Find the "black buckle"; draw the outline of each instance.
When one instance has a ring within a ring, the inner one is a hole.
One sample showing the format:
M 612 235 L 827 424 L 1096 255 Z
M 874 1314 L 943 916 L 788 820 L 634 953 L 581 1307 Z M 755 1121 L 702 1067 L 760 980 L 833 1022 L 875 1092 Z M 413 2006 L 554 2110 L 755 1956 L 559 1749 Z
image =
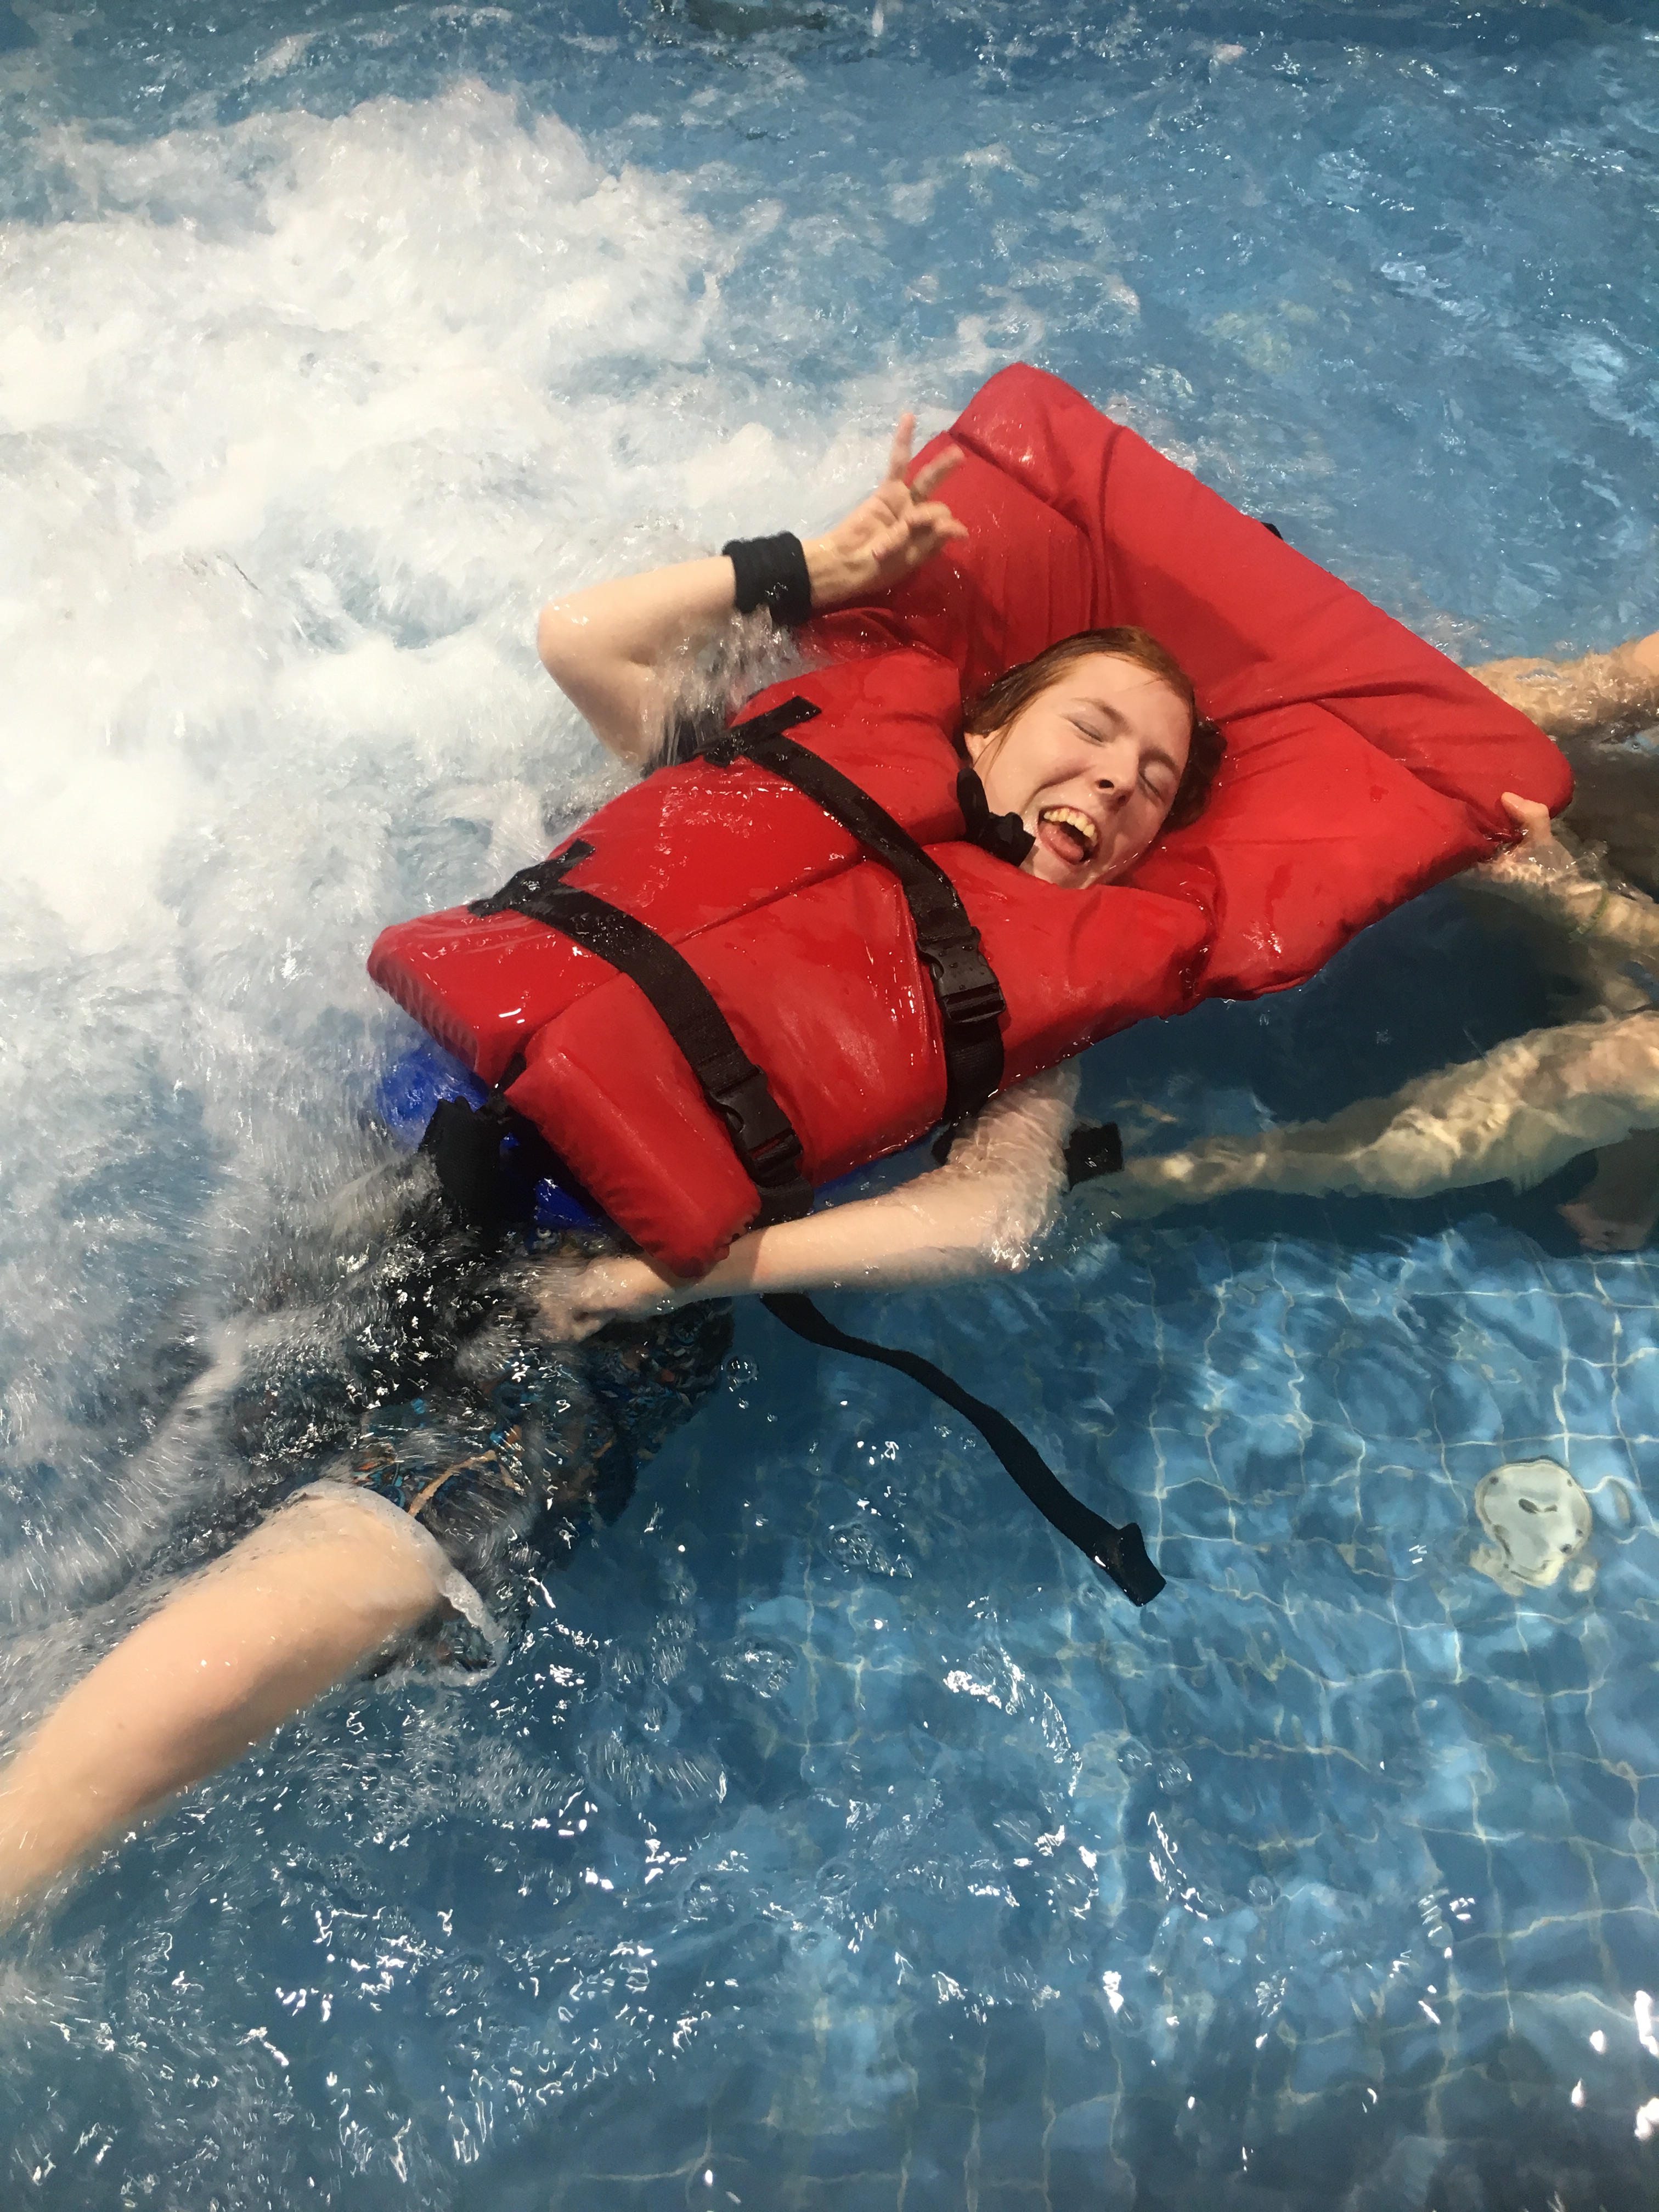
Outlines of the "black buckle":
M 710 1094 L 733 1133 L 757 1184 L 769 1187 L 788 1179 L 802 1151 L 798 1133 L 773 1099 L 762 1071 L 751 1066 L 745 1074 L 733 1081 L 711 1084 Z
M 1139 1525 L 1133 1522 L 1116 1530 L 1105 1524 L 1105 1533 L 1111 1540 L 1104 1547 L 1089 1553 L 1095 1563 L 1138 1607 L 1150 1603 L 1166 1586 L 1166 1579 L 1150 1559 Z
M 935 979 L 942 1017 L 951 1026 L 969 1026 L 997 1022 L 1006 1011 L 1006 999 L 984 957 L 976 932 L 969 939 L 928 943 L 921 949 Z

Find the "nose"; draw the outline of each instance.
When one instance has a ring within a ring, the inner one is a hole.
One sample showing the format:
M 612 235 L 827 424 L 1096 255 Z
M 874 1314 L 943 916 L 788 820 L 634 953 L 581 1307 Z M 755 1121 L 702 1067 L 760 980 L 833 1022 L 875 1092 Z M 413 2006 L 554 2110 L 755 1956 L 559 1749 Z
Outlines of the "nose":
M 1133 790 L 1139 766 L 1133 749 L 1121 732 L 1097 749 L 1088 781 L 1095 790 L 1104 797 Z

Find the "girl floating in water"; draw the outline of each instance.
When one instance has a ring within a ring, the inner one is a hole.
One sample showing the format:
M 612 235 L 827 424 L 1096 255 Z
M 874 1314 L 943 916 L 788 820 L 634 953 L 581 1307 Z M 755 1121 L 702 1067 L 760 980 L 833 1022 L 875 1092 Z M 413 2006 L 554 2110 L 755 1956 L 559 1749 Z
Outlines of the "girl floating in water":
M 700 1303 L 736 1291 L 933 1280 L 1022 1263 L 1059 1206 L 1076 1082 L 1063 1068 L 1004 1092 L 986 1107 L 943 1165 L 900 1190 L 746 1235 L 696 1285 L 674 1283 L 643 1260 L 615 1255 L 550 1265 L 520 1252 L 504 1262 L 447 1220 L 423 1164 L 391 1194 L 363 1199 L 350 1229 L 369 1294 L 338 1284 L 318 1294 L 295 1339 L 345 1340 L 349 1372 L 335 1390 L 335 1435 L 357 1434 L 323 1477 L 307 1481 L 213 1565 L 180 1585 L 46 1716 L 0 1777 L 0 1905 L 16 1906 L 121 1827 L 232 1759 L 335 1683 L 424 1635 L 452 1664 L 487 1665 L 502 1615 L 543 1565 L 568 1550 L 582 1513 L 625 1499 L 634 1468 L 710 1386 L 730 1334 L 722 1310 Z M 969 720 L 965 742 L 994 811 L 1018 813 L 1035 840 L 1027 868 L 1057 886 L 1085 888 L 1122 875 L 1170 820 L 1191 820 L 1203 805 L 1220 750 L 1179 666 L 1142 632 L 1110 631 L 1064 642 L 994 686 Z M 672 717 L 679 660 L 732 615 L 738 580 L 725 555 L 599 586 L 545 611 L 539 635 L 546 664 L 613 752 L 645 765 Z M 936 495 L 960 458 L 949 451 L 910 478 L 911 417 L 901 422 L 884 483 L 842 525 L 803 549 L 815 611 L 911 575 L 963 531 Z M 282 1467 L 282 1382 L 238 1418 L 271 1420 L 277 1441 L 254 1458 Z M 629 1316 L 637 1322 L 575 1352 L 550 1347 Z M 692 1314 L 637 1322 L 695 1298 Z
M 47 1716 L 0 1777 L 0 1903 L 15 1906 L 117 1830 L 242 1752 L 334 1683 L 422 1638 L 463 1668 L 488 1664 L 501 1622 L 540 1569 L 567 1550 L 586 1510 L 613 1510 L 626 1498 L 634 1468 L 710 1385 L 726 1344 L 725 1292 L 933 1280 L 1022 1263 L 1055 1213 L 1064 1188 L 1076 1082 L 1063 1068 L 1004 1091 L 984 1108 L 944 1165 L 900 1190 L 746 1234 L 695 1285 L 630 1254 L 500 1257 L 446 1219 L 428 1170 L 416 1166 L 390 1199 L 368 1199 L 352 1227 L 363 1247 L 313 1301 L 311 1335 L 348 1339 L 349 1371 L 320 1428 L 310 1403 L 298 1449 L 350 1444 L 206 1571 L 179 1585 Z M 1063 641 L 999 680 L 967 716 L 964 744 L 990 813 L 1016 816 L 1030 844 L 1025 870 L 1058 889 L 1087 889 L 1122 877 L 1168 823 L 1192 820 L 1204 805 L 1220 753 L 1182 670 L 1144 632 L 1110 629 Z M 599 587 L 545 611 L 539 636 L 547 665 L 614 752 L 647 765 L 674 714 L 678 659 L 726 623 L 738 599 L 739 568 L 725 555 Z M 907 416 L 878 489 L 838 528 L 789 556 L 793 590 L 817 611 L 912 575 L 963 531 L 938 493 L 959 459 L 948 450 L 912 478 Z M 264 1410 L 276 1439 L 254 1458 L 283 1468 L 282 1378 L 272 1378 Z M 373 1285 L 364 1309 L 338 1279 L 363 1273 Z

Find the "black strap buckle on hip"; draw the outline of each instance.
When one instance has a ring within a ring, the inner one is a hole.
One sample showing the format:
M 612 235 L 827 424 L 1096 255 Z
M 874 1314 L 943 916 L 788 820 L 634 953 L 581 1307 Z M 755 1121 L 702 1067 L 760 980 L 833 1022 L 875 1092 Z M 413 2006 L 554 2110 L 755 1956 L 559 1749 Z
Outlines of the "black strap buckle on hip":
M 1137 1607 L 1148 1604 L 1165 1586 L 1165 1580 L 1150 1559 L 1138 1523 L 1116 1528 L 1086 1506 L 1060 1482 L 1027 1438 L 1005 1414 L 970 1394 L 933 1363 L 915 1353 L 890 1348 L 841 1331 L 802 1293 L 765 1295 L 761 1302 L 773 1316 L 798 1336 L 819 1347 L 875 1361 L 904 1374 L 972 1423 L 1025 1495 L 1053 1527 L 1113 1581 Z
M 625 975 L 641 989 L 666 1027 L 714 1109 L 726 1122 L 735 1150 L 757 1190 L 760 1205 L 751 1226 L 762 1227 L 805 1214 L 812 1204 L 812 1188 L 799 1170 L 801 1141 L 773 1096 L 763 1073 L 749 1060 L 707 986 L 683 955 L 638 918 L 592 894 L 562 881 L 568 867 L 592 855 L 593 847 L 580 839 L 562 853 L 521 870 L 494 896 L 471 902 L 470 911 L 484 916 L 511 908 L 567 936 Z
M 505 1092 L 525 1067 L 522 1054 L 518 1054 L 485 1101 L 475 1109 L 465 1099 L 449 1098 L 438 1102 L 423 1133 L 419 1150 L 432 1158 L 441 1187 L 464 1222 L 490 1236 L 499 1235 L 511 1221 L 533 1213 L 538 1184 L 547 1178 L 598 1218 L 604 1210 L 530 1120 L 509 1105 Z
M 853 836 L 878 863 L 897 878 L 912 917 L 919 954 L 929 972 L 940 1014 L 948 1088 L 942 1118 L 951 1126 L 979 1109 L 1000 1087 L 1005 1066 L 1000 1023 L 1006 1001 L 958 893 L 948 875 L 877 801 L 826 761 L 785 734 L 792 726 L 815 717 L 819 709 L 799 696 L 734 727 L 705 750 L 704 759 L 726 767 L 744 757 L 794 786 Z

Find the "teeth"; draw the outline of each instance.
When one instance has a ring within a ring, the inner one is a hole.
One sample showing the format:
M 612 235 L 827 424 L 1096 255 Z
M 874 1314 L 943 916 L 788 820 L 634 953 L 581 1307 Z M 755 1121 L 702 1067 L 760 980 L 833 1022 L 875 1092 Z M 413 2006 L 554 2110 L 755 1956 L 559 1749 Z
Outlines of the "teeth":
M 1063 805 L 1043 809 L 1040 818 L 1069 827 L 1076 830 L 1084 840 L 1087 851 L 1091 854 L 1097 841 L 1097 830 L 1092 821 L 1079 811 Z

